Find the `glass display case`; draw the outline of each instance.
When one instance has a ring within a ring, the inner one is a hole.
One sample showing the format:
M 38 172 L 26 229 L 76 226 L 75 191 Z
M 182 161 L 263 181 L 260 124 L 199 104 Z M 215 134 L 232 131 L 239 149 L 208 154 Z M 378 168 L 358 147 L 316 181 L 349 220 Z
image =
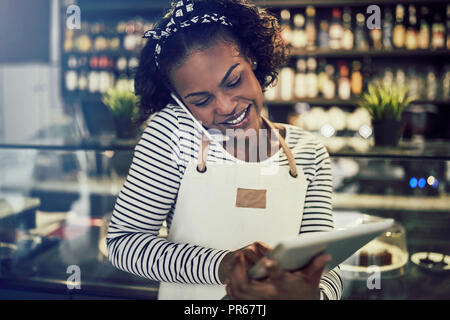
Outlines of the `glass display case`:
M 40 141 L 31 143 L 1 144 L 0 161 L 2 169 L 0 175 L 0 298 L 53 299 L 101 298 L 152 299 L 156 298 L 157 282 L 137 277 L 114 268 L 108 261 L 105 240 L 111 212 L 131 162 L 135 141 L 119 141 L 115 143 L 102 141 Z
M 8 298 L 95 299 L 156 299 L 159 282 L 138 277 L 115 268 L 108 262 L 105 240 L 109 219 L 118 193 L 125 179 L 135 146 L 136 140 L 46 141 L 41 140 L 30 143 L 0 143 L 0 159 L 2 170 L 0 176 L 0 296 Z M 430 143 L 424 148 L 417 150 L 404 141 L 399 148 L 390 149 L 369 146 L 365 153 L 360 153 L 347 147 L 331 152 L 334 187 L 333 204 L 336 229 L 376 219 L 388 217 L 396 220 L 395 226 L 370 243 L 342 265 L 342 276 L 345 284 L 344 299 L 449 299 L 449 282 L 437 281 L 448 272 L 447 258 L 440 257 L 450 254 L 450 235 L 447 228 L 450 223 L 450 149 L 449 144 Z M 379 288 L 369 286 L 375 271 L 379 273 Z M 414 254 L 432 252 L 415 261 L 410 260 Z M 433 259 L 444 262 L 434 268 L 430 263 Z M 161 231 L 162 238 L 167 234 L 166 230 Z

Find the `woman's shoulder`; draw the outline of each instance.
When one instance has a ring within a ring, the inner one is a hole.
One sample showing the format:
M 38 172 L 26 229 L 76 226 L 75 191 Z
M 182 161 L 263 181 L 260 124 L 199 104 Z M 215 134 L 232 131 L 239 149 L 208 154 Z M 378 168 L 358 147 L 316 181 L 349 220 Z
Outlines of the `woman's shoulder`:
M 146 123 L 150 126 L 154 123 L 161 122 L 161 121 L 170 123 L 173 128 L 179 129 L 186 126 L 191 127 L 193 126 L 193 121 L 189 116 L 186 111 L 179 106 L 174 104 L 167 104 L 166 106 L 157 112 L 151 115 Z

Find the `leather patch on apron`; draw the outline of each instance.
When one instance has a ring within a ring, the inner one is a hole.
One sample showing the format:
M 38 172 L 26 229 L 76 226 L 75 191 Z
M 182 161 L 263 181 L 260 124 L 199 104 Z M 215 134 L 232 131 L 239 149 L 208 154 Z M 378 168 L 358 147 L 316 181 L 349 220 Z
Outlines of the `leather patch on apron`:
M 256 190 L 252 189 L 238 188 L 237 190 L 236 203 L 236 207 L 247 208 L 257 208 L 266 209 L 266 196 L 267 190 Z

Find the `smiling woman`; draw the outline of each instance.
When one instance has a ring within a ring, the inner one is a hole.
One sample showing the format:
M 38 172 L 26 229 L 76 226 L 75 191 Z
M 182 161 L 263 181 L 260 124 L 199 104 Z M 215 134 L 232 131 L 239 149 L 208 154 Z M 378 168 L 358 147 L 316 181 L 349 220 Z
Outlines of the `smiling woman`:
M 244 0 L 200 0 L 193 1 L 178 1 L 154 29 L 144 33 L 149 39 L 142 53 L 135 84 L 141 103 L 141 121 L 149 121 L 138 145 L 125 183 L 117 199 L 107 237 L 109 259 L 117 268 L 161 282 L 158 299 L 219 299 L 226 295 L 233 299 L 339 299 L 343 293 L 338 267 L 322 275 L 327 260 L 326 256 L 317 257 L 304 269 L 294 272 L 284 271 L 272 261 L 266 261 L 269 277 L 263 280 L 252 280 L 247 277 L 247 269 L 280 241 L 297 238 L 300 234 L 333 230 L 333 217 L 331 207 L 332 184 L 330 162 L 327 150 L 309 133 L 292 126 L 272 123 L 261 115 L 264 89 L 276 79 L 280 67 L 285 60 L 285 48 L 276 18 Z M 218 131 L 229 140 L 220 141 L 208 140 L 210 130 Z M 157 236 L 164 220 L 169 228 L 167 240 Z
M 158 45 L 158 41 L 149 41 L 141 54 L 141 62 L 136 75 L 136 93 L 142 97 L 141 104 L 141 121 L 147 120 L 148 116 L 161 109 L 172 101 L 170 94 L 172 84 L 169 78 L 171 69 L 181 66 L 192 52 L 197 52 L 221 41 L 235 44 L 242 58 L 252 57 L 257 66 L 254 71 L 254 75 L 263 89 L 270 85 L 277 77 L 279 67 L 286 61 L 287 50 L 279 34 L 280 28 L 275 17 L 245 1 L 235 1 L 220 0 L 216 1 L 195 1 L 195 8 L 194 17 L 200 17 L 220 12 L 227 20 L 228 26 L 221 23 L 202 23 L 190 25 L 181 32 L 177 32 L 166 38 L 162 38 L 163 42 L 158 64 L 155 63 L 155 57 L 154 53 Z M 159 27 L 167 25 L 172 18 L 173 9 L 158 23 Z M 215 63 L 221 61 L 216 58 Z

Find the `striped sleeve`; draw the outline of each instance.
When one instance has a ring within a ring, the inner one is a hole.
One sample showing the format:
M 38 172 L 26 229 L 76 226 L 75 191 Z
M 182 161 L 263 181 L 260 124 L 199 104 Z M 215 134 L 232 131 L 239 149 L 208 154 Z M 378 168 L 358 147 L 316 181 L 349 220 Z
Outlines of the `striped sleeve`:
M 314 165 L 316 169 L 313 179 L 309 184 L 306 193 L 304 211 L 301 225 L 300 234 L 315 232 L 330 231 L 334 229 L 334 223 L 332 211 L 332 195 L 333 189 L 332 184 L 331 161 L 328 153 L 323 144 L 318 143 L 316 149 L 316 155 Z M 336 300 L 341 298 L 343 290 L 343 284 L 339 270 L 339 265 L 325 274 L 322 278 L 319 286 L 321 299 Z
M 116 200 L 107 235 L 107 243 L 109 259 L 114 266 L 124 271 L 157 281 L 181 283 L 220 284 L 218 273 L 220 262 L 227 251 L 212 249 L 189 244 L 172 243 L 158 236 L 162 224 L 173 212 L 174 207 L 182 176 L 182 162 L 179 146 L 177 114 L 166 107 L 153 117 L 149 123 L 136 147 L 131 165 L 125 182 Z

